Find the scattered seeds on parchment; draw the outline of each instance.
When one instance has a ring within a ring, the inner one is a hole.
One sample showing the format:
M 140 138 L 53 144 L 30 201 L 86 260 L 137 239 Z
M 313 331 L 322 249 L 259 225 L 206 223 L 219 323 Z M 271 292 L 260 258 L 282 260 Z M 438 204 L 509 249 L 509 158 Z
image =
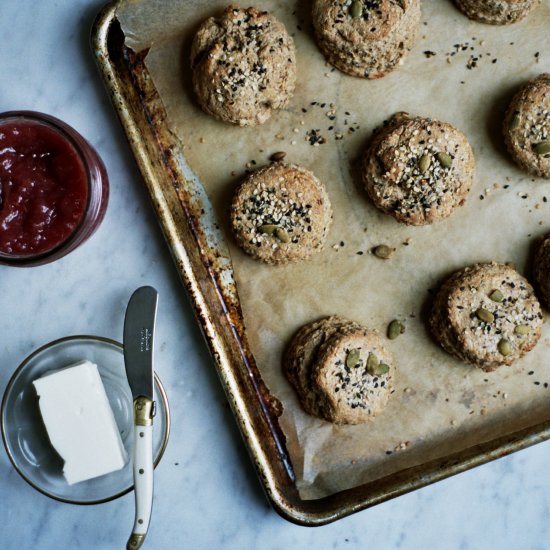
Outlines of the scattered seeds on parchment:
M 372 249 L 372 253 L 378 258 L 385 260 L 389 259 L 395 254 L 396 249 L 384 244 L 381 244 L 376 246 Z
M 286 156 L 286 152 L 282 151 L 277 151 L 270 156 L 270 160 L 274 162 L 278 162 L 283 160 Z
M 396 319 L 393 319 L 389 324 L 387 328 L 387 335 L 388 339 L 393 340 L 397 339 L 399 336 L 405 332 L 405 327 L 403 323 Z

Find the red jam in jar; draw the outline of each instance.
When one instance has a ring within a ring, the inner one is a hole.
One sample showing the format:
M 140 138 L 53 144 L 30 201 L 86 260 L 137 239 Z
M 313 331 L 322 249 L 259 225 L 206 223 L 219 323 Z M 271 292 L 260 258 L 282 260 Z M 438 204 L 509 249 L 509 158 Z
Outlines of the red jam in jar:
M 0 114 L 0 262 L 12 265 L 37 265 L 49 262 L 67 254 L 91 235 L 103 218 L 108 198 L 108 184 L 105 168 L 95 150 L 73 129 L 61 121 L 43 114 L 31 112 L 13 112 Z

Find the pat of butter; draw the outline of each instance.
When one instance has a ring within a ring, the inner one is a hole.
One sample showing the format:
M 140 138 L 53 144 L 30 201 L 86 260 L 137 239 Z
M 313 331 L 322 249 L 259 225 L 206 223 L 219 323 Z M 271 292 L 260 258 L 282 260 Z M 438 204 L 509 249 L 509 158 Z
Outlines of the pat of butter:
M 39 396 L 39 407 L 50 441 L 65 463 L 63 473 L 68 483 L 72 484 L 106 474 L 121 469 L 127 462 L 127 454 L 122 442 L 119 431 L 100 376 L 96 365 L 85 360 L 36 380 L 33 383 Z

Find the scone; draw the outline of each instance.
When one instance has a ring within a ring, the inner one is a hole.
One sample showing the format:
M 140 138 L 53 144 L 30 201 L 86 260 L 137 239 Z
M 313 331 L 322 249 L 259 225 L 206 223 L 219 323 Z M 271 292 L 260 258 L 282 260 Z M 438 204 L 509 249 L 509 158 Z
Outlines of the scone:
M 292 39 L 281 22 L 265 11 L 259 11 L 252 7 L 245 9 L 229 5 L 218 18 L 212 17 L 203 22 L 193 40 L 191 56 L 192 78 L 197 100 L 205 112 L 223 121 L 244 126 L 251 126 L 264 123 L 271 116 L 272 110 L 284 108 L 294 92 L 296 77 L 295 47 Z
M 298 166 L 279 162 L 260 169 L 248 176 L 237 189 L 231 205 L 231 223 L 234 234 L 238 243 L 245 252 L 257 259 L 269 264 L 279 264 L 304 260 L 323 248 L 332 219 L 332 208 L 324 185 L 309 171 Z
M 504 25 L 514 23 L 522 19 L 534 8 L 540 3 L 540 0 L 454 0 L 457 7 L 470 19 L 484 23 L 498 25 Z
M 287 348 L 283 361 L 283 369 L 289 381 L 296 391 L 302 407 L 307 413 L 337 424 L 360 424 L 381 413 L 393 391 L 393 381 L 395 376 L 392 356 L 383 346 L 377 333 L 358 324 L 338 316 L 331 316 L 303 326 L 296 334 Z
M 550 308 L 550 234 L 542 239 L 536 251 L 534 265 L 534 272 L 536 283 L 542 299 L 547 308 Z
M 508 264 L 486 263 L 467 267 L 453 274 L 442 286 L 438 292 L 433 305 L 430 320 L 431 330 L 443 348 L 463 361 L 487 371 L 492 371 L 504 364 L 509 365 L 532 349 L 540 338 L 543 319 L 539 303 L 530 284 Z
M 412 117 L 405 113 L 397 113 L 382 127 L 376 130 L 363 158 L 362 169 L 362 178 L 368 194 L 376 207 L 403 223 L 411 225 L 426 225 L 448 217 L 455 208 L 463 204 L 472 185 L 475 171 L 475 158 L 465 135 L 450 124 L 426 118 Z
M 327 61 L 343 72 L 353 76 L 372 79 L 381 77 L 393 69 L 414 43 L 420 22 L 420 0 L 314 0 L 312 16 L 317 42 Z
M 544 73 L 526 84 L 514 97 L 506 113 L 503 126 L 503 131 L 507 147 L 512 157 L 522 168 L 528 172 L 541 177 L 550 178 L 550 73 Z

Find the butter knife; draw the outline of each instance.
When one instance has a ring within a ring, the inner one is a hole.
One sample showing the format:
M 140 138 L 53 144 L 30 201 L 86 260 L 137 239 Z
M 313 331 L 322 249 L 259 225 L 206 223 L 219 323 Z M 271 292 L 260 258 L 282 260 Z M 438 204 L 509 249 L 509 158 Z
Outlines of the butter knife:
M 125 315 L 123 339 L 125 368 L 133 399 L 134 419 L 134 439 L 133 468 L 135 499 L 135 518 L 133 530 L 125 548 L 132 550 L 140 548 L 143 543 L 148 530 L 151 516 L 153 496 L 153 465 L 152 446 L 153 418 L 155 411 L 153 396 L 153 347 L 158 296 L 158 292 L 150 286 L 144 286 L 136 290 L 130 298 Z

